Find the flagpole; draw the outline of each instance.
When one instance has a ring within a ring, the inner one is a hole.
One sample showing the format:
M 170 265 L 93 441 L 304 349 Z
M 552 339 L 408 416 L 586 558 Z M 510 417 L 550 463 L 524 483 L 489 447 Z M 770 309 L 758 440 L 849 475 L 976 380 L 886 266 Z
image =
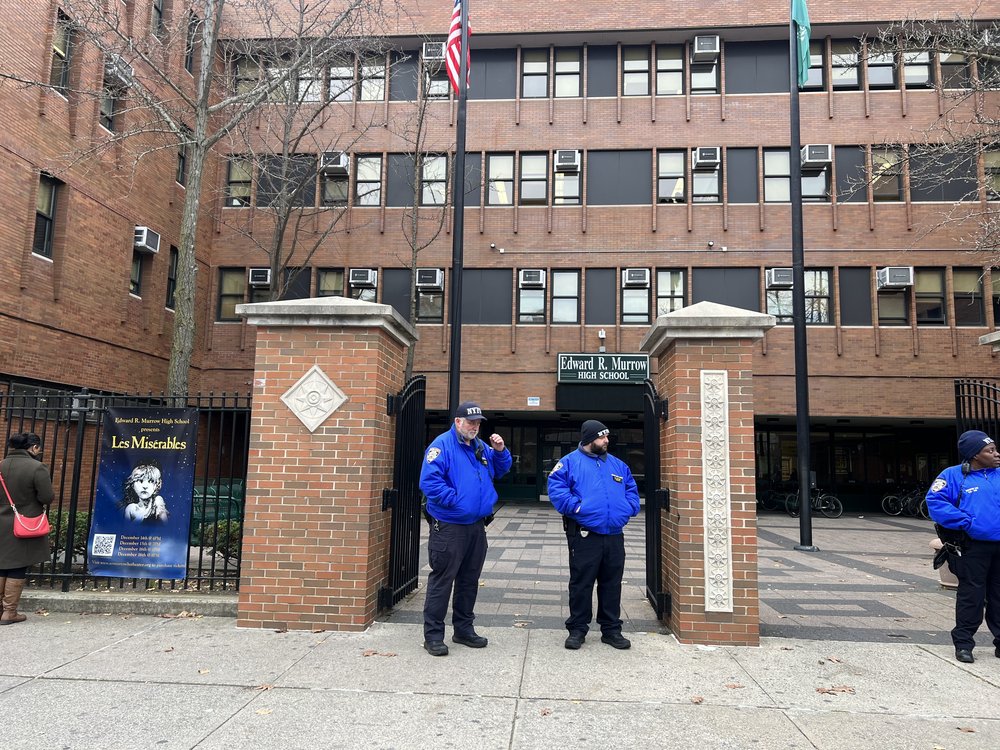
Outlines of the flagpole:
M 453 202 L 454 210 L 452 262 L 449 309 L 449 319 L 451 327 L 449 363 L 449 414 L 454 415 L 460 402 L 461 350 L 462 335 L 461 324 L 463 259 L 466 128 L 469 48 L 468 0 L 461 0 L 461 31 L 460 64 L 458 92 L 458 109 L 456 125 L 456 149 L 453 174 Z
M 797 1 L 804 4 L 804 0 L 791 0 L 789 29 L 790 51 L 790 191 L 793 285 L 792 295 L 793 309 L 795 387 L 798 485 L 800 516 L 800 540 L 795 550 L 818 551 L 812 542 L 810 427 L 809 411 L 807 333 L 805 309 L 805 292 L 800 144 L 799 73 L 798 36 L 795 18 L 795 6 Z

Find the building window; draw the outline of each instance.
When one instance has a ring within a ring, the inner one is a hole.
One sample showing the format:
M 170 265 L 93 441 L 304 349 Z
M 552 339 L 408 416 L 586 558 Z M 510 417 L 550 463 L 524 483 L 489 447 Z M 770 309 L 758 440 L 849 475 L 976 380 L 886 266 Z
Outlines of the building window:
M 59 182 L 53 178 L 43 174 L 40 178 L 36 202 L 36 217 L 34 231 L 32 253 L 51 259 L 53 255 L 53 248 L 54 224 Z
M 907 88 L 929 87 L 933 85 L 932 64 L 931 52 L 926 51 L 911 51 L 902 53 L 903 79 Z
M 530 287 L 519 283 L 518 296 L 518 323 L 531 324 L 545 323 L 545 302 L 546 292 L 545 283 Z
M 970 72 L 968 60 L 965 56 L 959 53 L 940 52 L 939 56 L 942 84 L 942 88 L 959 89 L 968 88 L 970 79 Z
M 553 203 L 556 205 L 578 205 L 580 202 L 580 172 L 556 172 L 553 177 Z
M 377 288 L 374 286 L 360 286 L 348 285 L 347 296 L 359 300 L 371 302 L 375 302 L 377 298 Z
M 812 270 L 806 269 L 804 273 L 805 291 L 805 318 L 807 324 L 829 324 L 832 320 L 830 270 Z M 766 305 L 768 314 L 774 315 L 779 324 L 793 324 L 793 289 L 768 289 L 766 295 Z
M 683 47 L 679 45 L 664 45 L 657 48 L 656 94 L 662 96 L 683 94 L 684 90 L 683 77 L 684 79 Z
M 872 148 L 872 188 L 874 201 L 898 201 L 902 199 L 902 161 L 900 152 L 892 148 Z
M 983 302 L 982 270 L 974 268 L 961 269 L 955 268 L 953 272 L 953 281 L 955 320 L 955 326 L 981 326 L 985 325 Z
M 261 79 L 261 68 L 259 62 L 248 56 L 238 56 L 233 63 L 233 85 L 234 93 L 239 94 L 244 94 L 254 91 L 257 87 Z
M 216 321 L 237 321 L 241 318 L 235 312 L 235 307 L 243 302 L 246 291 L 246 270 L 242 268 L 220 268 L 218 302 Z
M 185 129 L 182 136 L 183 140 L 178 147 L 178 156 L 176 176 L 176 181 L 181 185 L 186 185 L 187 168 L 189 156 L 189 151 L 190 145 L 188 141 L 191 136 L 190 132 Z
M 548 159 L 547 154 L 522 154 L 520 161 L 520 187 L 519 202 L 523 205 L 545 205 L 547 201 L 547 181 Z
M 579 270 L 561 271 L 552 271 L 552 323 L 557 324 L 576 324 L 580 322 L 580 274 Z
M 230 156 L 228 165 L 227 186 L 226 205 L 232 207 L 250 206 L 251 196 L 253 167 L 251 159 L 240 156 Z
M 57 15 L 53 36 L 53 51 L 49 82 L 52 87 L 63 95 L 68 87 L 71 57 L 72 33 L 72 24 L 69 17 L 60 10 Z
M 344 296 L 344 269 L 319 269 L 317 276 L 317 297 Z
M 918 325 L 946 325 L 946 309 L 944 269 L 915 269 L 914 288 L 916 312 L 916 321 Z
M 137 249 L 133 249 L 131 267 L 129 289 L 129 293 L 137 297 L 141 297 L 142 291 L 142 282 L 144 262 L 144 254 Z
M 324 206 L 346 206 L 348 202 L 349 190 L 349 174 L 346 170 L 343 174 L 337 174 L 326 172 L 321 173 L 322 189 L 322 200 Z
M 678 310 L 685 306 L 685 272 L 681 270 L 657 270 L 657 316 Z
M 647 273 L 647 283 L 643 285 L 635 284 L 629 277 L 629 271 L 635 272 L 642 269 L 622 269 L 621 319 L 622 324 L 650 324 L 650 292 Z
M 868 77 L 868 84 L 870 89 L 888 89 L 896 87 L 895 70 L 895 55 L 891 52 L 869 53 L 867 61 Z
M 801 187 L 802 200 L 806 202 L 824 202 L 829 201 L 831 192 L 830 183 L 830 170 L 828 166 L 820 170 L 807 170 L 803 169 L 801 173 Z
M 381 168 L 382 160 L 381 156 L 358 156 L 356 162 L 355 206 L 379 206 L 381 202 Z
M 190 13 L 188 19 L 185 49 L 184 67 L 187 72 L 193 74 L 196 47 L 200 30 L 200 19 L 196 14 Z
M 331 67 L 329 73 L 329 100 L 342 102 L 354 100 L 354 68 L 352 64 L 339 64 Z
M 422 161 L 421 188 L 421 205 L 445 205 L 447 173 L 447 155 L 425 155 Z
M 521 94 L 522 98 L 544 98 L 548 96 L 548 81 L 549 51 L 544 49 L 522 50 L 522 87 Z
M 831 81 L 834 89 L 857 89 L 859 84 L 858 73 L 858 67 L 859 57 L 856 43 L 851 41 L 833 41 L 831 47 Z
M 581 51 L 576 48 L 555 49 L 555 96 L 563 98 L 580 96 Z
M 450 92 L 450 82 L 447 75 L 446 69 L 441 64 L 433 69 L 425 69 L 425 96 L 429 99 L 448 99 Z
M 362 59 L 360 67 L 360 101 L 383 101 L 385 96 L 385 76 L 386 72 L 384 60 L 375 56 Z
M 179 252 L 177 247 L 171 246 L 169 250 L 169 257 L 167 275 L 166 294 L 165 307 L 171 310 L 175 309 L 175 297 L 179 256 Z
M 622 51 L 622 96 L 649 96 L 650 47 L 624 47 Z
M 106 130 L 113 131 L 117 129 L 117 121 L 123 106 L 126 90 L 126 86 L 119 74 L 113 67 L 110 60 L 106 60 L 103 72 L 103 84 L 99 101 L 99 122 Z
M 824 43 L 821 41 L 810 41 L 810 65 L 808 71 L 808 78 L 803 88 L 807 90 L 822 90 L 824 87 L 824 58 L 823 51 Z
M 166 29 L 164 10 L 166 0 L 152 0 L 151 23 L 151 30 L 154 35 L 161 38 L 165 33 Z
M 421 323 L 439 323 L 443 322 L 444 295 L 444 289 L 417 289 L 416 322 Z
M 788 149 L 764 149 L 764 202 L 790 202 L 790 158 Z
M 983 152 L 986 191 L 987 195 L 987 199 L 993 201 L 1000 200 L 1000 150 L 988 150 Z
M 685 155 L 683 151 L 662 151 L 657 154 L 658 168 L 657 199 L 659 203 L 682 203 L 686 202 L 685 179 Z
M 883 290 L 878 292 L 878 318 L 880 326 L 904 326 L 909 324 L 909 295 L 908 290 Z
M 1000 268 L 991 268 L 991 293 L 994 316 L 994 324 L 1000 320 Z
M 691 63 L 690 69 L 691 77 L 691 90 L 692 94 L 714 94 L 718 93 L 719 84 L 718 65 L 717 61 L 703 63 Z
M 320 102 L 322 99 L 322 74 L 320 70 L 313 68 L 304 68 L 298 73 L 297 80 L 297 101 L 302 103 L 309 102 Z
M 509 154 L 489 154 L 487 158 L 488 191 L 487 200 L 487 205 L 513 205 L 514 168 L 514 156 Z
M 721 165 L 711 169 L 700 169 L 692 171 L 692 201 L 696 203 L 718 203 L 721 199 Z

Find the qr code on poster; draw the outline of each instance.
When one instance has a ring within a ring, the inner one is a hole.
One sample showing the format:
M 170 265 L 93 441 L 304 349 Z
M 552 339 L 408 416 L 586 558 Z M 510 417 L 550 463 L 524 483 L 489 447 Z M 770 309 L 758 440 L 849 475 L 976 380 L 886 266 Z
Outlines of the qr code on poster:
M 113 555 L 116 538 L 116 534 L 95 534 L 92 546 L 91 555 L 99 557 L 109 557 Z

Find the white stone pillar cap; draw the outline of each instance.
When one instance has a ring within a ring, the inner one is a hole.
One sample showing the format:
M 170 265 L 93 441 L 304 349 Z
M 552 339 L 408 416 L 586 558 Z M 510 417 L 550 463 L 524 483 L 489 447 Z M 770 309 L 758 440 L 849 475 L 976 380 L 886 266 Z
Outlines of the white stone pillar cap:
M 761 339 L 776 323 L 775 316 L 707 301 L 703 301 L 660 316 L 656 320 L 641 342 L 639 349 L 655 357 L 676 339 Z

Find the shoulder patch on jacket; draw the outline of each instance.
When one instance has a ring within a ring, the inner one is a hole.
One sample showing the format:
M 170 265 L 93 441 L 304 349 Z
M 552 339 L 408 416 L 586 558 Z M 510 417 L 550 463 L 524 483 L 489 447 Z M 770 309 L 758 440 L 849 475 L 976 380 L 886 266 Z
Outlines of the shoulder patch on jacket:
M 559 461 L 553 467 L 550 472 L 550 474 L 555 473 L 560 470 L 563 466 L 563 462 Z
M 932 484 L 930 490 L 933 492 L 939 492 L 947 486 L 947 481 L 939 477 Z
M 440 449 L 433 447 L 427 451 L 426 458 L 426 462 L 429 463 L 433 462 L 441 453 Z

